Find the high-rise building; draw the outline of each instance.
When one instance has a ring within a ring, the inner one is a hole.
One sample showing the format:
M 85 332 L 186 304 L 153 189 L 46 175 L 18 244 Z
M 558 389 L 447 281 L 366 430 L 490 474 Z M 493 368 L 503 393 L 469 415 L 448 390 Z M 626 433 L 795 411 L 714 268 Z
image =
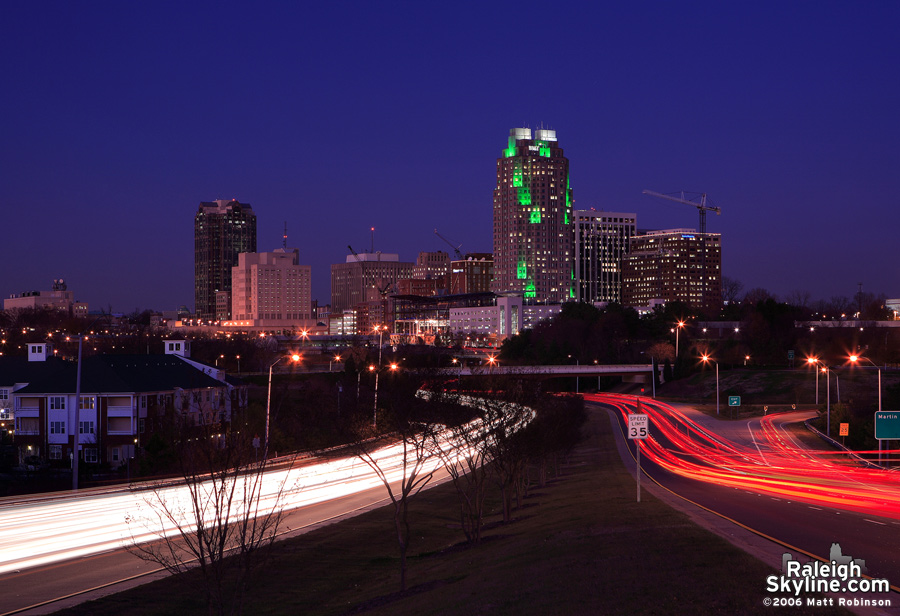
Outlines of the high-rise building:
M 691 229 L 674 229 L 648 232 L 633 238 L 629 252 L 622 259 L 623 305 L 636 307 L 647 306 L 654 302 L 682 301 L 694 308 L 715 312 L 720 311 L 722 304 L 721 279 L 721 235 L 716 233 L 698 233 Z
M 575 226 L 575 300 L 586 303 L 605 302 L 622 303 L 622 286 L 621 267 L 622 257 L 628 252 L 631 239 L 636 233 L 636 214 L 598 211 L 592 210 L 574 210 Z
M 393 292 L 397 281 L 402 278 L 411 278 L 415 264 L 410 262 L 399 262 L 399 254 L 376 252 L 374 253 L 352 254 L 347 256 L 345 263 L 333 264 L 331 268 L 331 311 L 338 314 L 361 303 L 381 301 L 383 295 Z
M 299 265 L 299 249 L 278 249 L 273 252 L 263 253 L 240 253 L 237 267 L 232 268 L 232 319 L 236 322 L 244 322 L 248 325 L 265 326 L 313 325 L 315 321 L 311 306 L 311 266 Z
M 538 129 L 533 135 L 529 128 L 515 128 L 510 131 L 508 146 L 497 161 L 497 180 L 493 202 L 493 237 L 494 271 L 492 290 L 497 293 L 512 293 L 524 295 L 526 303 L 554 303 L 568 301 L 575 297 L 573 263 L 573 234 L 572 191 L 569 186 L 569 162 L 560 147 L 554 130 Z
M 197 318 L 212 320 L 216 318 L 216 293 L 221 292 L 231 292 L 231 269 L 238 264 L 238 254 L 256 252 L 257 239 L 256 216 L 250 205 L 233 200 L 218 200 L 213 202 L 201 202 L 194 219 L 195 243 L 195 313 Z

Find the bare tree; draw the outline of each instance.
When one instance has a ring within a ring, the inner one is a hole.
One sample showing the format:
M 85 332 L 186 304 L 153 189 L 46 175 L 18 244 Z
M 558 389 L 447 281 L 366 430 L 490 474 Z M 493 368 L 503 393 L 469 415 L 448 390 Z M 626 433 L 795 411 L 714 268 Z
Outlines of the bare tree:
M 802 290 L 794 290 L 787 295 L 786 302 L 787 303 L 792 306 L 803 309 L 808 309 L 811 304 L 811 295 L 808 291 Z
M 400 555 L 400 591 L 406 591 L 407 556 L 411 535 L 408 515 L 410 500 L 429 483 L 438 464 L 433 447 L 439 425 L 426 421 L 416 421 L 408 413 L 394 414 L 384 418 L 392 423 L 393 435 L 397 437 L 393 445 L 386 447 L 385 439 L 365 438 L 371 430 L 371 426 L 358 430 L 361 438 L 353 445 L 357 456 L 371 468 L 385 487 L 393 507 L 393 519 Z
M 829 301 L 829 312 L 828 316 L 833 318 L 837 317 L 842 318 L 850 311 L 852 304 L 850 300 L 845 296 L 832 296 Z
M 534 411 L 530 408 L 511 402 L 499 400 L 485 400 L 483 404 L 483 418 L 485 434 L 485 454 L 491 465 L 494 477 L 500 490 L 502 507 L 503 522 L 511 522 L 512 494 L 515 489 L 519 505 L 521 505 L 522 489 L 522 480 L 528 459 L 528 450 L 526 444 L 526 438 L 520 430 L 534 417 Z
M 765 302 L 770 299 L 777 301 L 777 297 L 764 288 L 758 287 L 748 290 L 744 297 L 744 303 L 754 307 L 761 302 Z
M 723 301 L 728 304 L 732 304 L 738 301 L 740 293 L 743 288 L 743 283 L 738 280 L 726 276 L 722 276 L 721 280 L 722 296 Z
M 460 524 L 468 542 L 474 545 L 480 541 L 484 513 L 485 489 L 488 472 L 486 460 L 484 417 L 475 407 L 479 403 L 476 399 L 440 391 L 428 397 L 433 405 L 443 403 L 445 407 L 455 406 L 458 410 L 454 413 L 448 410 L 443 413 L 448 421 L 448 429 L 444 432 L 434 432 L 432 448 L 448 473 L 458 496 Z
M 158 564 L 174 575 L 194 568 L 199 569 L 210 614 L 238 614 L 242 612 L 244 596 L 253 574 L 268 551 L 262 549 L 274 541 L 283 517 L 282 504 L 285 487 L 284 479 L 271 480 L 267 475 L 268 461 L 253 462 L 250 444 L 243 442 L 243 435 L 216 435 L 212 429 L 195 431 L 189 439 L 184 429 L 178 448 L 183 480 L 158 485 L 148 488 L 136 485 L 131 488 L 142 496 L 147 509 L 138 512 L 128 520 L 133 526 L 131 551 L 144 560 Z

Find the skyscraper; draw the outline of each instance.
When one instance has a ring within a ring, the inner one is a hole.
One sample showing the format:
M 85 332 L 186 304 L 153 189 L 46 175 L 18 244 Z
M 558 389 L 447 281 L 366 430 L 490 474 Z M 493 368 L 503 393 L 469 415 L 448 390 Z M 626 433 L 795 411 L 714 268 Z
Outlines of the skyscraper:
M 235 200 L 217 200 L 213 202 L 201 202 L 194 219 L 195 241 L 195 313 L 197 318 L 211 320 L 216 318 L 216 293 L 223 292 L 231 293 L 231 280 L 232 268 L 238 265 L 238 253 L 256 252 L 256 216 L 249 204 L 243 204 Z
M 622 259 L 623 304 L 627 306 L 646 306 L 655 301 L 668 302 L 678 300 L 686 303 L 695 308 L 717 314 L 722 306 L 721 277 L 721 235 L 716 233 L 698 233 L 691 229 L 673 229 L 649 232 L 633 237 L 629 253 Z
M 555 130 L 536 129 L 533 139 L 529 128 L 515 128 L 510 131 L 508 146 L 497 161 L 497 183 L 494 191 L 493 230 L 494 273 L 492 289 L 495 293 L 522 294 L 529 303 L 553 303 L 567 301 L 575 297 L 573 274 L 573 234 L 572 191 L 569 186 L 569 163 L 558 143 Z
M 636 214 L 598 211 L 592 210 L 574 210 L 575 226 L 575 268 L 576 300 L 585 303 L 602 302 L 622 302 L 622 257 L 628 252 L 631 239 L 636 233 Z

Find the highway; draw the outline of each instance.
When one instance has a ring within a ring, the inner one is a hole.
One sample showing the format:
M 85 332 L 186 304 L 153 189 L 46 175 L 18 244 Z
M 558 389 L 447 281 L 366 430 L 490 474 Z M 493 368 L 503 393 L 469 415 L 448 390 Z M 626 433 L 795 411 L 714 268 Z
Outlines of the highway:
M 173 535 L 195 524 L 191 511 L 190 494 L 182 483 L 175 481 L 166 483 L 150 482 L 115 488 L 63 492 L 24 498 L 14 497 L 0 499 L 0 586 L 0 615 L 16 613 L 46 613 L 147 581 L 150 575 L 163 576 L 158 566 L 145 562 L 127 550 L 129 546 Z M 404 463 L 404 449 L 400 441 L 372 451 L 371 456 L 382 477 L 360 457 L 351 454 L 327 459 L 307 459 L 278 464 L 263 474 L 258 510 L 263 514 L 277 509 L 284 512 L 280 536 L 291 536 L 389 502 L 385 481 L 397 495 L 399 484 L 416 463 L 414 455 Z M 448 476 L 439 456 L 434 454 L 436 442 L 448 457 L 466 455 L 469 445 L 451 430 L 439 432 L 418 472 L 418 477 L 433 473 L 431 487 L 445 480 Z M 460 395 L 460 404 L 482 406 L 485 401 Z M 517 407 L 527 412 L 514 415 L 522 422 L 530 421 L 534 412 L 524 407 Z M 508 409 L 496 405 L 494 421 L 502 421 Z M 209 483 L 199 487 L 206 492 L 203 502 L 213 499 Z M 484 430 L 479 420 L 468 425 L 468 430 Z M 171 513 L 182 514 L 180 521 L 167 519 Z M 217 512 L 211 507 L 206 514 L 211 519 Z
M 641 446 L 642 468 L 646 476 L 679 497 L 688 500 L 744 526 L 763 537 L 777 541 L 796 556 L 802 551 L 828 561 L 832 543 L 839 543 L 844 555 L 865 559 L 870 577 L 887 578 L 896 592 L 900 583 L 900 490 L 899 473 L 864 466 L 844 454 L 808 449 L 796 440 L 786 425 L 814 416 L 814 412 L 796 412 L 738 421 L 721 421 L 684 408 L 678 408 L 647 398 L 641 398 L 641 412 L 650 416 L 650 436 Z M 602 394 L 586 397 L 586 401 L 614 410 L 624 434 L 628 414 L 636 412 L 636 397 Z M 634 441 L 629 441 L 629 450 L 634 456 Z
M 0 499 L 0 583 L 5 591 L 0 594 L 0 614 L 16 613 L 24 608 L 47 602 L 54 602 L 43 609 L 27 613 L 46 613 L 86 600 L 81 596 L 57 603 L 61 597 L 112 584 L 103 594 L 123 590 L 118 582 L 157 571 L 160 567 L 143 561 L 124 549 L 135 542 L 158 539 L 159 533 L 174 534 L 175 526 L 159 527 L 156 507 L 160 498 L 166 500 L 168 509 L 177 509 L 179 500 L 185 500 L 185 488 L 175 485 L 150 490 L 152 484 L 140 484 L 127 488 L 64 492 L 36 497 Z M 263 500 L 270 508 L 279 502 L 287 513 L 281 527 L 281 535 L 295 535 L 327 522 L 358 513 L 387 502 L 387 491 L 375 472 L 358 457 L 352 456 L 333 460 L 292 466 L 267 473 Z M 400 446 L 393 445 L 377 451 L 379 464 L 395 488 L 403 473 Z M 436 471 L 433 482 L 438 483 L 446 477 L 438 460 L 433 457 L 422 472 Z M 283 495 L 278 502 L 276 495 L 283 488 Z

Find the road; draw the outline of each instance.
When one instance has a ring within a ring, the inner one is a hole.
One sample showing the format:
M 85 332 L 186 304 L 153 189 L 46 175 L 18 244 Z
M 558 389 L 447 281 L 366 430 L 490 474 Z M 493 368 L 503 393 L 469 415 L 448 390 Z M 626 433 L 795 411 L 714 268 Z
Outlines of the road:
M 113 593 L 163 575 L 157 566 L 144 562 L 123 547 L 132 543 L 131 537 L 144 538 L 155 536 L 159 529 L 147 529 L 153 518 L 153 492 L 137 492 L 126 489 L 60 493 L 44 497 L 3 499 L 0 505 L 0 585 L 0 614 L 22 613 L 35 614 L 47 613 L 100 596 Z M 285 486 L 284 504 L 286 516 L 281 527 L 283 537 L 300 534 L 318 526 L 357 514 L 387 502 L 387 491 L 373 471 L 357 457 L 350 457 L 285 469 L 270 474 L 268 494 L 281 485 Z M 381 449 L 380 462 L 395 490 L 403 472 L 397 456 L 398 447 Z M 440 483 L 446 476 L 435 459 L 431 468 L 437 469 L 432 484 Z M 176 487 L 162 490 L 163 498 L 172 499 Z M 21 612 L 26 608 L 47 602 L 45 606 Z
M 676 408 L 643 397 L 640 411 L 650 416 L 651 436 L 642 445 L 642 469 L 649 478 L 673 493 L 782 544 L 785 550 L 797 556 L 801 551 L 828 561 L 832 544 L 838 542 L 844 555 L 865 559 L 870 577 L 888 579 L 896 591 L 900 583 L 900 554 L 895 546 L 900 545 L 900 478 L 897 473 L 865 467 L 844 456 L 810 450 L 802 446 L 784 426 L 810 416 L 810 412 L 784 414 L 738 421 L 720 421 L 682 407 Z M 636 411 L 635 396 L 587 396 L 588 401 L 614 410 L 624 433 L 626 415 Z M 628 449 L 634 455 L 633 440 Z

